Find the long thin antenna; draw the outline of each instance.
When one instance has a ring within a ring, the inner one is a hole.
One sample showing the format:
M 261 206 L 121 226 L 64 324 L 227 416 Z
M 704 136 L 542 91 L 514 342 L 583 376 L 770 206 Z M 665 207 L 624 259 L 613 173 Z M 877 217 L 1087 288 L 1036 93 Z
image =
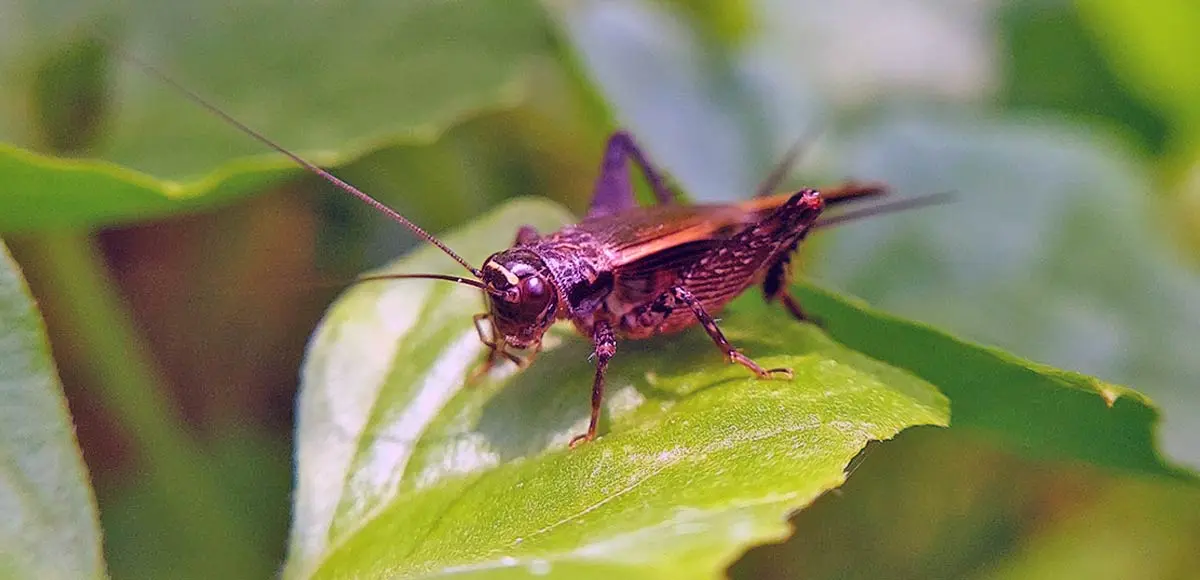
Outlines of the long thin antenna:
M 252 138 L 286 156 L 302 167 L 319 176 L 340 189 L 352 195 L 373 208 L 406 227 L 419 237 L 437 247 L 463 266 L 475 277 L 481 277 L 481 272 L 435 237 L 391 208 L 362 191 L 278 144 L 240 121 L 155 67 L 128 54 L 120 53 L 123 58 L 152 76 L 172 87 L 190 100 L 224 120 Z
M 378 275 L 363 276 L 356 279 L 354 283 L 359 283 L 371 281 L 403 279 L 431 279 L 448 281 L 466 285 L 481 289 L 486 291 L 487 287 L 484 283 L 474 280 L 457 276 L 436 274 L 382 274 Z
M 769 174 L 757 185 L 754 197 L 765 197 L 774 194 L 780 185 L 792 173 L 800 159 L 816 141 L 819 132 L 814 129 L 810 129 L 793 141 L 781 158 L 772 168 Z

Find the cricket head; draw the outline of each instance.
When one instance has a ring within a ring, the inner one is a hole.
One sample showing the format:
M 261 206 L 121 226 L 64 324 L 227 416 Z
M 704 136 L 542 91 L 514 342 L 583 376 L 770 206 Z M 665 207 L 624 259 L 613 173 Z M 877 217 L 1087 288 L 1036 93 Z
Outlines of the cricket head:
M 545 332 L 554 324 L 559 303 L 558 291 L 548 267 L 536 253 L 524 248 L 511 248 L 492 255 L 483 264 L 480 270 L 488 300 L 490 314 L 496 331 L 505 344 L 521 349 L 533 347 L 540 342 Z

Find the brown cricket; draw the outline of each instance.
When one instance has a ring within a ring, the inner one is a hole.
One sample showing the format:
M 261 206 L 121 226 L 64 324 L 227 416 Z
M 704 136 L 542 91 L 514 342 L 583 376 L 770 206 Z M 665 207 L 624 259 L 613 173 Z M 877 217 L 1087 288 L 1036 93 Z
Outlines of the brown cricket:
M 527 226 L 520 228 L 511 247 L 492 254 L 477 269 L 442 242 L 386 205 L 265 137 L 149 65 L 133 62 L 245 133 L 391 218 L 447 254 L 470 272 L 471 278 L 437 274 L 399 274 L 364 277 L 359 281 L 420 278 L 446 280 L 482 289 L 488 310 L 473 318 L 481 340 L 490 350 L 477 374 L 488 371 L 501 357 L 526 367 L 539 352 L 544 334 L 556 322 L 566 320 L 592 342 L 596 367 L 592 389 L 588 431 L 571 439 L 570 447 L 596 438 L 606 370 L 620 339 L 638 339 L 680 331 L 699 323 L 728 362 L 740 364 L 759 377 L 791 376 L 790 368 L 764 368 L 730 344 L 712 316 L 751 286 L 761 286 L 767 301 L 779 301 L 796 320 L 810 320 L 788 289 L 789 257 L 812 229 L 869 215 L 928 204 L 939 196 L 925 196 L 817 220 L 827 205 L 886 193 L 883 184 L 847 184 L 823 194 L 813 189 L 772 195 L 798 153 L 795 147 L 760 186 L 754 198 L 735 204 L 683 205 L 627 132 L 617 131 L 609 138 L 587 215 L 581 222 L 544 235 Z M 628 167 L 631 160 L 640 168 L 657 200 L 652 207 L 638 207 Z

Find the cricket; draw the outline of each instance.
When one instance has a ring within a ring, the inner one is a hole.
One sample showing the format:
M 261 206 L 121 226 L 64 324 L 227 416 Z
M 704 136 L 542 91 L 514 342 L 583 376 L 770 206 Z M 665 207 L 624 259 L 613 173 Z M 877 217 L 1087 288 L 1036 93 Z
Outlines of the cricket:
M 526 368 L 540 351 L 545 333 L 557 322 L 566 321 L 592 343 L 595 366 L 587 431 L 570 439 L 570 448 L 595 439 L 602 408 L 606 371 L 620 341 L 676 333 L 699 324 L 728 363 L 741 365 L 758 378 L 792 377 L 788 368 L 764 368 L 726 339 L 714 317 L 727 303 L 757 285 L 768 302 L 777 302 L 799 322 L 813 322 L 788 289 L 790 257 L 811 231 L 860 218 L 939 202 L 946 195 L 935 194 L 867 207 L 822 219 L 825 207 L 887 194 L 887 187 L 880 183 L 849 183 L 821 192 L 813 188 L 775 194 L 800 152 L 794 146 L 747 201 L 723 204 L 684 204 L 627 131 L 616 131 L 609 137 L 586 215 L 580 222 L 549 233 L 521 226 L 509 247 L 497 251 L 475 267 L 436 237 L 376 199 L 261 134 L 149 64 L 127 56 L 132 63 L 229 124 L 393 220 L 459 263 L 470 277 L 424 273 L 407 273 L 360 277 L 357 282 L 406 279 L 435 279 L 471 286 L 482 291 L 487 311 L 474 316 L 475 330 L 489 351 L 469 380 L 487 373 L 502 359 Z M 630 169 L 631 162 L 640 170 L 656 200 L 653 206 L 638 206 Z

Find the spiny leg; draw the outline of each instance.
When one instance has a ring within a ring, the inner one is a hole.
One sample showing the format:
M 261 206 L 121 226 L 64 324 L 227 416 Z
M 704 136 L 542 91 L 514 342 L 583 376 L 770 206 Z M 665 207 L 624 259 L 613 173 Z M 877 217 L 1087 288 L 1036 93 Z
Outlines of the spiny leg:
M 761 378 L 768 378 L 773 374 L 781 374 L 788 378 L 792 378 L 792 370 L 787 368 L 764 369 L 754 361 L 743 354 L 731 345 L 720 330 L 715 321 L 708 313 L 700 302 L 685 288 L 681 286 L 676 286 L 670 291 L 674 301 L 688 307 L 696 317 L 717 347 L 723 351 L 730 363 L 739 363 Z
M 586 433 L 572 438 L 569 445 L 572 449 L 582 442 L 591 441 L 595 439 L 602 406 L 605 373 L 609 362 L 616 350 L 616 340 L 613 330 L 607 322 L 599 321 L 594 324 L 592 336 L 596 366 L 591 398 L 591 407 L 589 425 Z
M 791 294 L 788 288 L 789 280 L 789 268 L 790 258 L 803 237 L 784 253 L 769 267 L 762 284 L 765 300 L 769 303 L 778 299 L 793 317 L 802 322 L 809 322 L 822 326 L 821 321 L 807 314 L 803 309 L 796 298 Z
M 763 278 L 762 287 L 766 301 L 771 302 L 778 299 L 794 318 L 801 321 L 822 325 L 820 320 L 807 314 L 788 288 L 790 277 L 789 263 L 791 258 L 799 245 L 812 230 L 837 221 L 839 216 L 835 216 L 831 219 L 823 218 L 815 220 L 806 228 L 785 248 L 778 252 Z M 822 192 L 822 198 L 827 206 L 873 197 L 885 195 L 889 192 L 888 185 L 876 182 L 847 182 L 838 187 Z
M 506 351 L 503 343 L 494 339 L 495 331 L 493 327 L 490 333 L 494 336 L 490 337 L 485 333 L 482 323 L 490 319 L 490 313 L 480 313 L 473 316 L 473 320 L 476 331 L 480 340 L 489 350 L 487 358 L 472 371 L 466 381 L 467 385 L 473 384 L 482 377 L 487 375 L 495 366 L 499 357 L 503 356 L 521 368 L 527 367 L 533 356 L 528 359 L 523 359 Z
M 628 162 L 631 158 L 639 167 L 645 176 L 659 204 L 672 204 L 677 197 L 637 145 L 630 134 L 624 131 L 616 131 L 609 138 L 594 189 L 593 198 L 586 217 L 595 217 L 615 213 L 636 207 L 637 203 L 628 168 Z
M 821 195 L 813 190 L 803 190 L 793 195 L 773 213 L 712 249 L 682 272 L 672 288 L 650 303 L 637 308 L 622 319 L 622 325 L 631 329 L 662 328 L 678 305 L 686 305 L 731 362 L 737 362 L 762 377 L 778 372 L 790 375 L 790 369 L 765 370 L 730 345 L 702 304 L 692 293 L 693 288 L 702 292 L 714 304 L 722 304 L 742 292 L 765 266 L 769 267 L 796 246 L 818 218 L 824 206 Z

